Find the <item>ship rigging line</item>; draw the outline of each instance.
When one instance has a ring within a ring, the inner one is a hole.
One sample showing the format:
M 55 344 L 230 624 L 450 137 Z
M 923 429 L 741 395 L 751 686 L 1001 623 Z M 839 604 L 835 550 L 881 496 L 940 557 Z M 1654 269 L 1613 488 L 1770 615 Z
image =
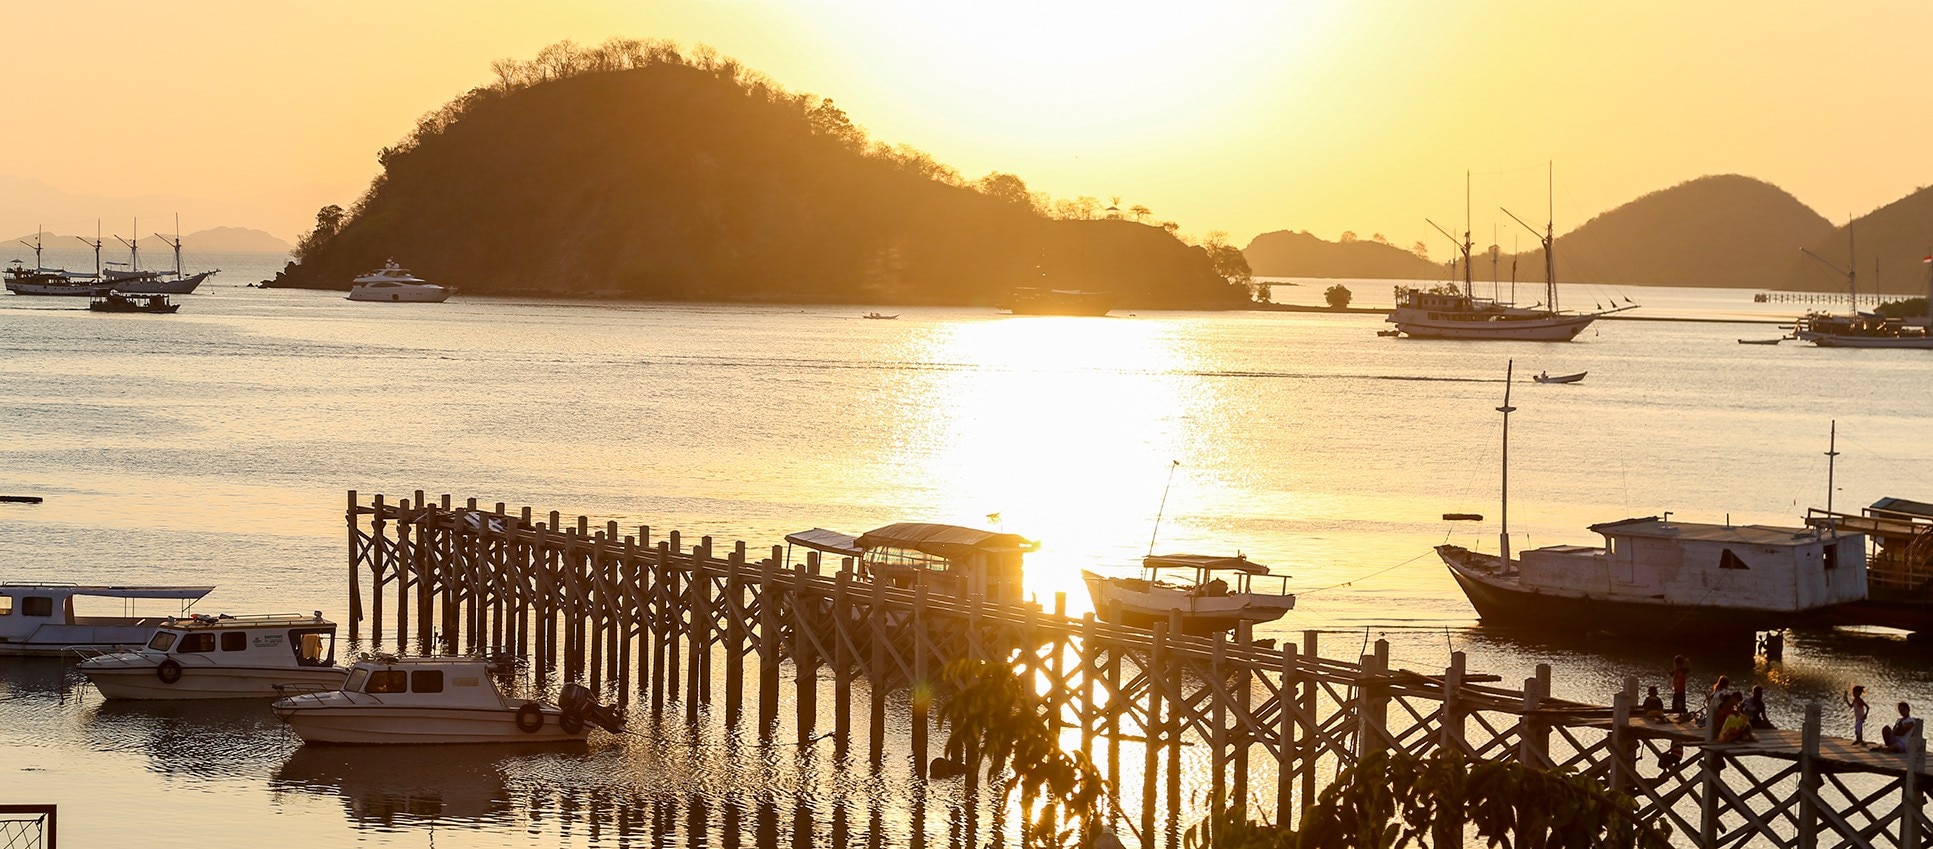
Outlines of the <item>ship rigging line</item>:
M 1311 590 L 1297 592 L 1297 597 L 1309 595 L 1333 589 L 1350 586 L 1356 582 L 1377 576 L 1409 564 L 1426 555 L 1418 554 L 1410 559 L 1358 577 L 1347 581 Z

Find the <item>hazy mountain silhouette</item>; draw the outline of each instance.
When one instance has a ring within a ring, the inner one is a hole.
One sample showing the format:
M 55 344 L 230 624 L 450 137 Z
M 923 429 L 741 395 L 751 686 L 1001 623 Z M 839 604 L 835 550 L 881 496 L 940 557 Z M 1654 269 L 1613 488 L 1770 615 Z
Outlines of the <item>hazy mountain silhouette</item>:
M 1213 273 L 1206 251 L 1186 245 L 1161 228 L 1121 220 L 1067 221 L 1045 219 L 1016 178 L 1005 192 L 976 190 L 917 149 L 871 144 L 830 101 L 792 94 L 706 51 L 687 59 L 663 43 L 613 42 L 590 50 L 554 45 L 530 63 L 498 62 L 499 85 L 471 92 L 425 119 L 409 139 L 381 153 L 384 169 L 358 204 L 304 238 L 294 263 L 271 285 L 341 289 L 391 256 L 427 279 L 460 286 L 465 293 L 528 293 L 653 299 L 995 305 L 1018 285 L 1116 292 L 1121 307 L 1227 307 L 1246 303 L 1245 291 Z
M 240 252 L 289 253 L 294 247 L 286 241 L 265 231 L 251 228 L 225 226 L 201 230 L 180 237 L 185 250 L 199 252 Z
M 1559 281 L 1610 284 L 1788 288 L 1798 284 L 1794 260 L 1800 247 L 1831 240 L 1832 224 L 1782 189 L 1762 181 L 1734 174 L 1700 178 L 1642 196 L 1601 214 L 1556 239 L 1557 272 Z M 1403 250 L 1374 242 L 1328 243 L 1304 234 L 1271 233 L 1257 238 L 1245 253 L 1258 275 L 1289 276 L 1436 279 L 1445 277 L 1444 265 L 1423 261 Z M 1502 254 L 1499 265 L 1507 269 L 1514 258 L 1520 282 L 1541 282 L 1545 273 L 1542 248 L 1516 255 Z M 1488 280 L 1488 261 L 1477 245 L 1476 277 Z M 1846 253 L 1841 235 L 1838 256 Z M 1529 216 L 1537 210 L 1512 210 Z M 1826 288 L 1817 281 L 1810 288 Z
M 1265 276 L 1407 279 L 1428 279 L 1443 276 L 1445 266 L 1399 248 L 1371 240 L 1328 242 L 1307 232 L 1275 231 L 1256 236 L 1243 251 L 1254 274 Z
M 1930 270 L 1923 259 L 1933 255 L 1933 188 L 1922 188 L 1909 195 L 1857 219 L 1850 224 L 1851 240 L 1846 226 L 1835 228 L 1828 234 L 1803 245 L 1843 269 L 1851 267 L 1849 252 L 1856 248 L 1858 286 L 1861 292 L 1925 296 Z M 1793 251 L 1789 285 L 1797 288 L 1835 292 L 1848 290 L 1848 278 L 1823 264 Z

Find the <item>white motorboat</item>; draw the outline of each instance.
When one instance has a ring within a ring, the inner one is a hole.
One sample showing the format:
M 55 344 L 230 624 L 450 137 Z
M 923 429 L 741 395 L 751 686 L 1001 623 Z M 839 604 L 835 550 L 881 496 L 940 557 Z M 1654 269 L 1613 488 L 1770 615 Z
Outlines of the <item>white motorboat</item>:
M 392 259 L 382 268 L 355 278 L 347 299 L 358 301 L 401 302 L 444 302 L 455 292 L 454 288 L 431 283 L 415 276 Z
M 1231 557 L 1178 554 L 1145 556 L 1139 577 L 1107 576 L 1086 570 L 1082 573 L 1097 611 L 1106 619 L 1117 615 L 1124 624 L 1148 627 L 1178 614 L 1185 634 L 1207 634 L 1228 630 L 1243 622 L 1257 623 L 1278 620 L 1295 606 L 1295 595 L 1287 591 L 1286 576 L 1273 574 L 1264 566 L 1239 555 Z
M 494 677 L 504 668 L 476 657 L 399 658 L 381 655 L 354 663 L 341 690 L 298 695 L 273 702 L 272 711 L 306 742 L 345 744 L 518 743 L 553 743 L 585 740 L 587 722 L 617 733 L 623 727 L 614 712 L 591 701 L 588 689 L 576 684 L 566 684 L 557 704 L 503 696 Z
M 333 689 L 342 685 L 347 670 L 333 665 L 336 624 L 323 619 L 319 611 L 312 615 L 284 614 L 236 617 L 196 615 L 164 622 L 141 649 L 115 652 L 84 651 L 88 656 L 77 667 L 107 699 L 204 699 L 263 697 L 288 694 L 292 691 Z
M 174 600 L 182 603 L 175 617 L 186 616 L 189 606 L 215 589 L 211 586 L 90 586 L 63 584 L 0 584 L 0 655 L 33 655 L 56 656 L 75 646 L 139 647 L 146 644 L 157 627 L 171 619 L 168 615 L 133 615 L 132 606 L 139 600 Z M 112 599 L 121 610 L 120 615 L 77 614 L 75 600 Z

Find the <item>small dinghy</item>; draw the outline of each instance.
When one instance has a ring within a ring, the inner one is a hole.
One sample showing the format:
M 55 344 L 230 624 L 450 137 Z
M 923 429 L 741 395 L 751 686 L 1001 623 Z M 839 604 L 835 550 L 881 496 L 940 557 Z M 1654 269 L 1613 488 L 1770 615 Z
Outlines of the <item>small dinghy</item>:
M 1776 338 L 1759 340 L 1737 339 L 1738 344 L 1753 345 L 1776 345 L 1783 341 L 1787 337 Z
M 1565 375 L 1550 375 L 1546 372 L 1533 376 L 1533 380 L 1538 383 L 1549 384 L 1563 384 L 1580 382 L 1588 372 L 1582 372 Z

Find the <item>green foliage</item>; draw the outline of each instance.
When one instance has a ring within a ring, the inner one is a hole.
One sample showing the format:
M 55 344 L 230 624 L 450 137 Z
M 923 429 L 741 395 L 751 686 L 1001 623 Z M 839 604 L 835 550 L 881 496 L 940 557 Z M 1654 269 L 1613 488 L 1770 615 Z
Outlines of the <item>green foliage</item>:
M 1460 753 L 1440 751 L 1422 759 L 1402 752 L 1373 754 L 1341 773 L 1302 817 L 1303 829 L 1244 820 L 1228 808 L 1188 831 L 1187 845 L 1223 849 L 1389 849 L 1459 846 L 1466 826 L 1491 846 L 1533 849 L 1594 849 L 1598 847 L 1668 849 L 1669 828 L 1641 820 L 1630 797 L 1611 793 L 1590 777 L 1533 768 L 1514 761 L 1469 763 Z
M 954 694 L 942 704 L 941 719 L 950 726 L 945 755 L 976 772 L 984 766 L 992 776 L 1010 769 L 1016 779 L 1004 787 L 1000 804 L 1005 804 L 1017 788 L 1021 794 L 1021 811 L 1033 813 L 1022 829 L 1025 847 L 1039 847 L 1090 846 L 1098 832 L 1099 818 L 1110 791 L 1098 768 L 1083 754 L 1062 749 L 1053 710 L 1023 684 L 1023 680 L 1003 665 L 964 659 L 947 664 L 941 678 Z
M 1324 293 L 1325 300 L 1330 307 L 1336 309 L 1342 309 L 1347 308 L 1351 301 L 1353 296 L 1350 290 L 1341 284 L 1335 284 L 1328 288 Z
M 1875 312 L 1883 316 L 1891 318 L 1919 318 L 1927 315 L 1927 300 L 1924 296 L 1897 301 L 1892 301 L 1884 303 L 1875 308 Z
M 345 222 L 345 211 L 339 205 L 329 204 L 318 210 L 316 227 L 300 237 L 293 251 L 294 258 L 298 262 L 302 261 L 316 246 L 325 242 L 336 235 Z

